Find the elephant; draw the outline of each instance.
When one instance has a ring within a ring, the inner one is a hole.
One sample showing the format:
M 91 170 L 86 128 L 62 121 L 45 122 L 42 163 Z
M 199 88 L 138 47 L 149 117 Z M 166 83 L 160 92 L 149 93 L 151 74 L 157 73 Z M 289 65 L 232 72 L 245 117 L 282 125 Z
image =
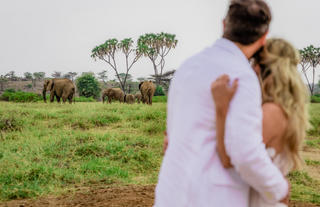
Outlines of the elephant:
M 53 102 L 54 100 L 54 96 L 56 96 L 57 100 L 58 104 L 59 103 L 61 98 L 62 98 L 64 104 L 67 100 L 68 98 L 70 105 L 72 102 L 72 100 L 75 96 L 75 87 L 74 83 L 70 80 L 65 78 L 52 78 L 54 79 L 45 80 L 43 88 L 43 97 L 45 104 L 46 102 L 46 91 L 50 91 L 50 102 Z
M 155 92 L 156 88 L 152 81 L 144 81 L 139 84 L 139 89 L 141 93 L 142 97 L 142 102 L 147 104 L 152 105 L 152 98 Z
M 123 104 L 125 95 L 124 92 L 119 88 L 108 88 L 103 91 L 102 98 L 104 104 L 105 100 L 105 97 L 108 97 L 108 102 L 111 103 L 112 99 L 120 101 L 121 104 L 122 102 Z
M 131 104 L 133 104 L 135 101 L 135 96 L 131 94 L 126 94 L 124 99 L 126 103 Z
M 135 99 L 136 99 L 138 104 L 140 104 L 141 100 L 142 100 L 142 96 L 141 93 L 136 93 L 135 95 Z

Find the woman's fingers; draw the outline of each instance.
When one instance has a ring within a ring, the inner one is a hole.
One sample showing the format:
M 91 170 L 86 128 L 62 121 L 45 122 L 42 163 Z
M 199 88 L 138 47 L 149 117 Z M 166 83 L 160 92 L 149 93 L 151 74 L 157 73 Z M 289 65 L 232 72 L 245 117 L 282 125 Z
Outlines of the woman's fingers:
M 232 97 L 234 95 L 237 90 L 238 86 L 238 79 L 235 79 L 232 84 L 231 89 Z

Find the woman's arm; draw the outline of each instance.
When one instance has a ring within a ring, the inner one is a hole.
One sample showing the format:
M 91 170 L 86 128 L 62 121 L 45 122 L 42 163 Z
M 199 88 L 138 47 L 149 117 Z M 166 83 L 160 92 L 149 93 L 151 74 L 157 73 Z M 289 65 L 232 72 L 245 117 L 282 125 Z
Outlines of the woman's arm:
M 217 151 L 224 168 L 229 168 L 233 167 L 230 160 L 230 157 L 227 155 L 224 141 L 225 123 L 226 118 L 227 114 L 225 113 L 224 109 L 220 110 L 217 106 L 216 108 L 216 129 L 217 147 Z
M 229 168 L 232 167 L 229 156 L 227 155 L 224 142 L 225 122 L 230 103 L 235 93 L 237 88 L 238 82 L 237 80 L 234 81 L 231 87 L 228 86 L 230 81 L 228 76 L 224 75 L 219 78 L 214 82 L 212 83 L 211 88 L 211 92 L 214 100 L 216 112 L 216 129 L 217 147 L 217 151 L 219 156 L 222 163 L 225 168 Z

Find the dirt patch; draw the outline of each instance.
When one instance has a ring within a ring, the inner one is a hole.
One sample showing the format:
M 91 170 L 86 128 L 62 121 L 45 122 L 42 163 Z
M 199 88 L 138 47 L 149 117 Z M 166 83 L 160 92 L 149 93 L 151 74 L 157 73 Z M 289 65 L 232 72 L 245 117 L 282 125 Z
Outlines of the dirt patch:
M 315 161 L 320 161 L 320 150 L 318 149 L 308 149 L 310 150 L 301 152 L 302 157 L 305 159 Z M 320 165 L 316 166 L 312 166 L 304 165 L 303 168 L 311 177 L 319 181 L 320 181 Z
M 97 187 L 86 189 L 82 189 L 78 192 L 55 197 L 44 197 L 37 200 L 15 200 L 7 202 L 0 204 L 0 207 L 57 207 L 55 206 L 64 207 L 82 207 L 86 206 L 91 207 L 100 207 L 104 206 L 109 207 L 149 207 L 153 206 L 154 192 L 155 185 L 150 185 L 148 186 L 138 186 L 108 187 Z
M 307 148 L 307 149 L 301 152 L 302 157 L 305 159 L 320 161 L 320 149 L 311 148 Z
M 55 196 L 43 197 L 36 200 L 16 200 L 5 202 L 0 204 L 0 207 L 150 207 L 153 205 L 154 195 L 154 185 L 149 185 L 147 186 L 128 186 L 116 187 L 112 186 L 108 187 L 105 186 L 101 187 L 81 188 L 77 189 L 75 193 L 71 193 L 60 196 Z M 320 205 L 302 203 L 300 202 L 291 202 L 290 207 L 315 207 Z
M 320 205 L 312 204 L 304 203 L 300 202 L 296 202 L 292 201 L 290 203 L 290 207 L 319 207 Z

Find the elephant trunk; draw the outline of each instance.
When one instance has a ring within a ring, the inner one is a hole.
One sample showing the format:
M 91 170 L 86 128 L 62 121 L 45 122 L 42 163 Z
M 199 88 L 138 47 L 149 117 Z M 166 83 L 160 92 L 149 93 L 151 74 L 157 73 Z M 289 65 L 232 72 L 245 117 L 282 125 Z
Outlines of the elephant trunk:
M 44 87 L 43 92 L 43 99 L 46 104 L 46 89 Z
M 76 95 L 75 88 L 73 88 L 73 101 L 75 105 L 75 97 Z

